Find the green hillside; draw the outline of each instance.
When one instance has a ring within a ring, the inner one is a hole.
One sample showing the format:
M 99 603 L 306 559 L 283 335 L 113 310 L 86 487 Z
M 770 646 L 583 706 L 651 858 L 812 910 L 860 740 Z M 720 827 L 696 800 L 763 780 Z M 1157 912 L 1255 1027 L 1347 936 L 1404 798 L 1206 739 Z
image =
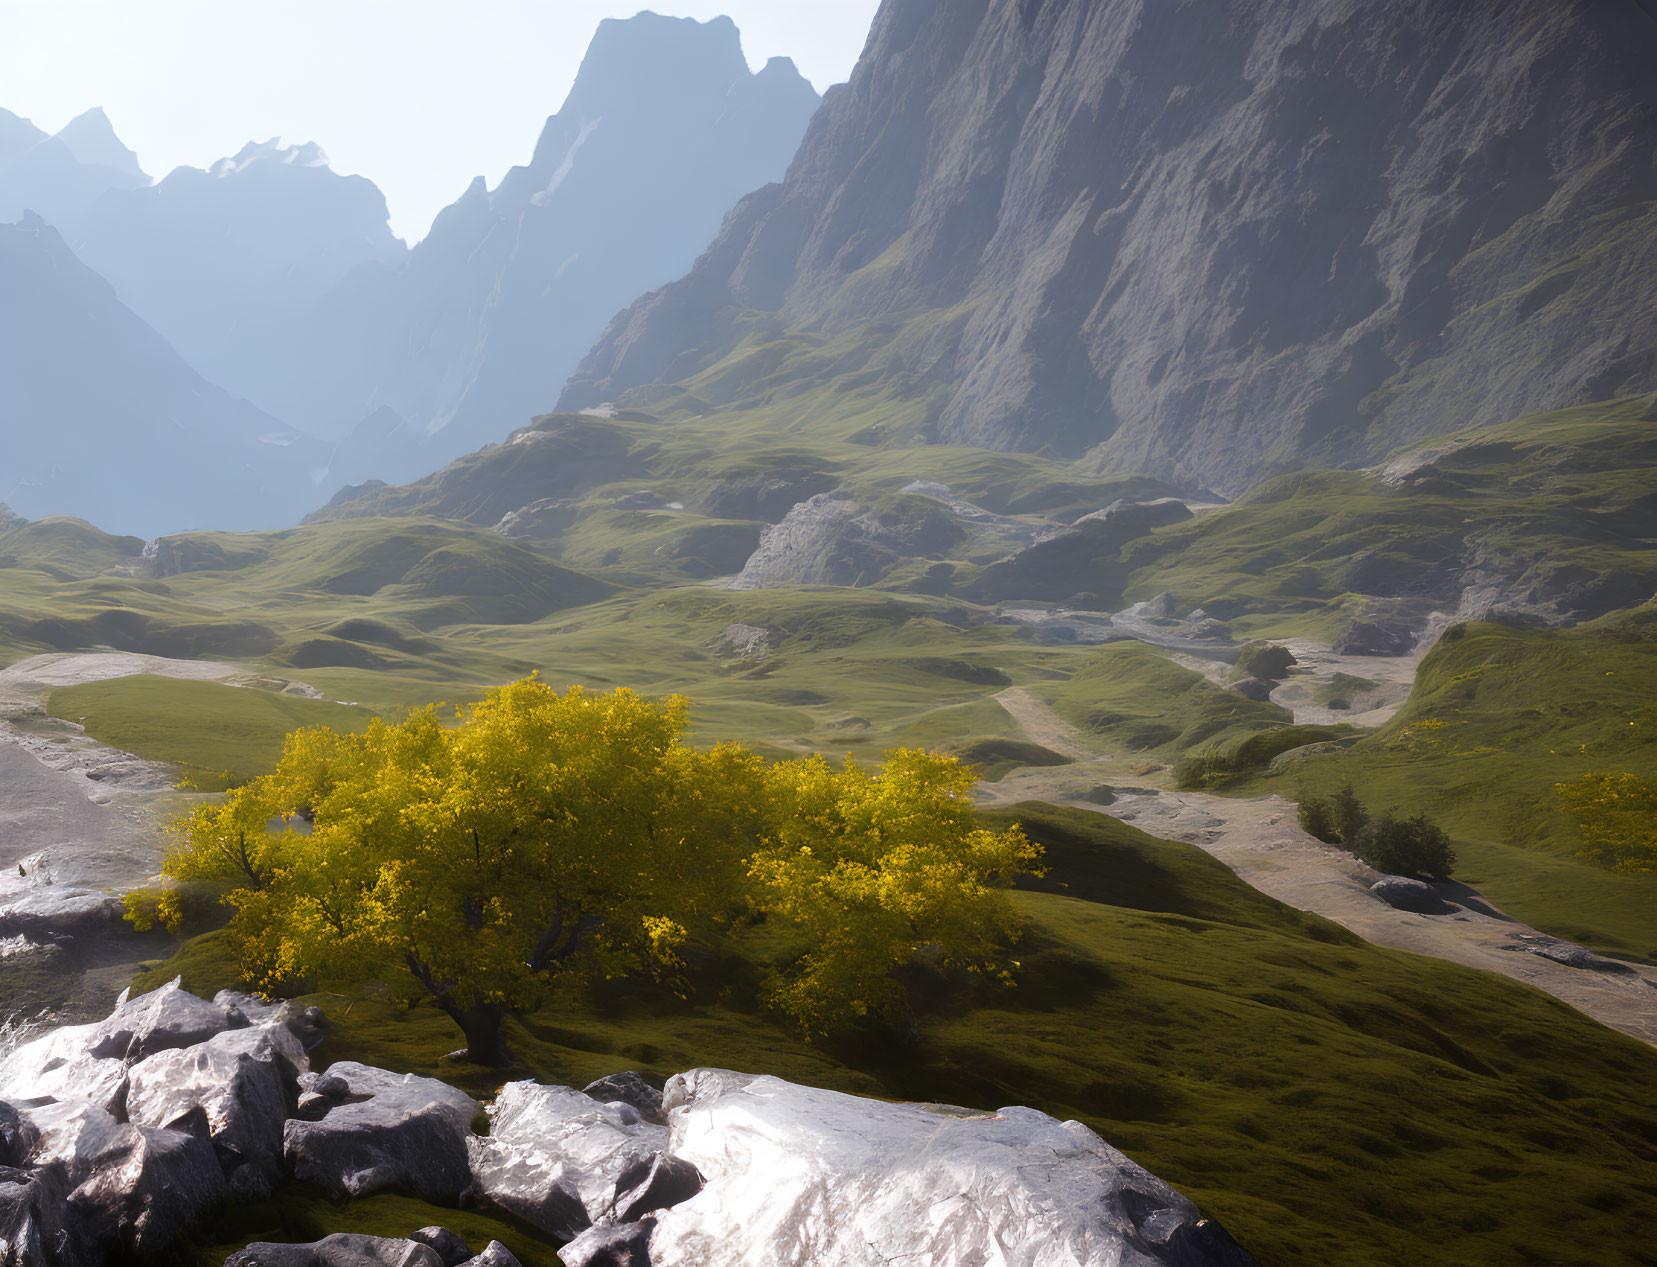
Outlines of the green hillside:
M 752 1070 L 862 1093 L 993 1108 L 1016 1102 L 1082 1121 L 1196 1199 L 1265 1264 L 1617 1264 L 1656 1263 L 1657 1051 L 1604 1029 L 1544 994 L 1480 972 L 1377 947 L 1261 896 L 1195 847 L 1155 839 L 1103 816 L 1030 804 L 1012 812 L 1046 848 L 1050 874 L 1018 899 L 1030 921 L 1017 988 L 932 992 L 915 1046 L 808 1045 L 756 1003 L 772 946 L 761 927 L 700 971 L 688 1001 L 641 983 L 594 982 L 509 1025 L 509 1044 L 521 1068 L 510 1073 L 454 1064 L 442 1056 L 458 1042 L 452 1023 L 429 1005 L 404 1009 L 366 988 L 351 999 L 316 997 L 336 1022 L 316 1059 L 357 1059 L 441 1076 L 485 1095 L 507 1077 L 531 1075 L 574 1085 L 628 1067 L 666 1075 L 701 1063 Z M 136 990 L 183 972 L 187 988 L 208 992 L 235 981 L 216 934 L 207 933 L 134 982 Z M 313 1199 L 292 1190 L 282 1199 L 305 1211 Z M 387 1210 L 384 1230 L 407 1214 Z

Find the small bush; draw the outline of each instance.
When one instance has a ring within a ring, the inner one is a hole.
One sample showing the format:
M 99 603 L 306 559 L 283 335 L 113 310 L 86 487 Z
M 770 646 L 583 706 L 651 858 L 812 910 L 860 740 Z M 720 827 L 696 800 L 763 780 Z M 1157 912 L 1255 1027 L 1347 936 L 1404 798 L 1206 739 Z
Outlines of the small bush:
M 1339 841 L 1351 848 L 1369 821 L 1368 812 L 1358 798 L 1352 785 L 1348 782 L 1331 797 L 1330 806 Z
M 1378 871 L 1434 879 L 1447 879 L 1455 864 L 1455 855 L 1447 834 L 1423 815 L 1403 819 L 1388 811 L 1363 828 L 1349 847 L 1357 857 Z
M 1272 681 L 1279 681 L 1287 677 L 1290 669 L 1298 662 L 1288 648 L 1280 645 L 1256 641 L 1245 646 L 1239 656 L 1236 667 L 1244 675 Z
M 1347 784 L 1329 798 L 1303 797 L 1296 809 L 1300 824 L 1305 831 L 1325 843 L 1344 845 L 1350 849 L 1368 822 L 1368 813 L 1357 796 L 1351 784 Z
M 1315 838 L 1329 844 L 1339 844 L 1340 840 L 1331 808 L 1327 799 L 1307 797 L 1301 800 L 1297 808 L 1299 822 L 1302 829 Z

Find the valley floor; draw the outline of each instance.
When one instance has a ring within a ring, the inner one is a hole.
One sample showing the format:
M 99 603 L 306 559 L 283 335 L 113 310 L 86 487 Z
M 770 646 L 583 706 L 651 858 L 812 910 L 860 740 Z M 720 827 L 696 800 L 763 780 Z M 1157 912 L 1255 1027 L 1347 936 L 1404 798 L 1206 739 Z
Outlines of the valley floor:
M 1156 836 L 1194 844 L 1226 864 L 1249 885 L 1286 904 L 1328 918 L 1373 943 L 1432 956 L 1501 975 L 1543 991 L 1608 1026 L 1657 1047 L 1657 967 L 1627 963 L 1627 972 L 1601 972 L 1569 967 L 1529 951 L 1556 940 L 1510 917 L 1468 886 L 1448 881 L 1435 886 L 1457 909 L 1452 914 L 1433 916 L 1398 911 L 1368 891 L 1377 874 L 1347 853 L 1316 840 L 1299 827 L 1294 804 L 1278 795 L 1245 800 L 1151 785 L 1136 794 L 1120 792 L 1108 808 L 1086 799 L 1091 785 L 1165 784 L 1162 773 L 1137 774 L 1135 762 L 1098 752 L 1087 744 L 1085 736 L 1025 690 L 1014 687 L 995 696 L 1033 741 L 1075 759 L 1076 764 L 1057 768 L 1027 768 L 979 789 L 987 807 L 1042 800 L 1108 814 Z

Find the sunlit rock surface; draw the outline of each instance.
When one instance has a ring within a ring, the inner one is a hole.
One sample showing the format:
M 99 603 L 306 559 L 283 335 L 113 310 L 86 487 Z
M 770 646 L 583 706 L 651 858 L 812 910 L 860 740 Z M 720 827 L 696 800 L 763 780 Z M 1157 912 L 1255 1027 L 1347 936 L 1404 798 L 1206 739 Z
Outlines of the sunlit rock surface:
M 764 1263 L 832 1263 L 844 1267 L 910 1262 L 949 1267 L 995 1263 L 1021 1267 L 1244 1267 L 1254 1261 L 1181 1195 L 1083 1127 L 1022 1107 L 984 1115 L 945 1107 L 887 1103 L 795 1085 L 776 1078 L 700 1068 L 674 1077 L 665 1092 L 672 1153 L 698 1166 L 708 1184 L 697 1197 L 655 1215 L 649 1258 L 656 1267 L 719 1267 Z
M 470 1182 L 466 1149 L 471 1120 L 480 1106 L 465 1093 L 434 1079 L 391 1073 L 349 1060 L 335 1063 L 310 1086 L 298 1109 L 305 1117 L 290 1119 L 284 1129 L 283 1153 L 294 1176 L 339 1197 L 363 1196 L 390 1188 L 405 1188 L 436 1204 L 455 1204 Z

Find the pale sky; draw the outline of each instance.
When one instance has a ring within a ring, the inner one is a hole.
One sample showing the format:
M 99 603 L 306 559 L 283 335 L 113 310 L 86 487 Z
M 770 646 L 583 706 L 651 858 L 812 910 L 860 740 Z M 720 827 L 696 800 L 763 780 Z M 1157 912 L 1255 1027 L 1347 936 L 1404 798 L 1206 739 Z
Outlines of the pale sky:
M 603 17 L 627 17 L 641 8 L 704 20 L 725 13 L 738 24 L 749 63 L 757 70 L 770 56 L 789 56 L 819 91 L 847 77 L 861 49 L 879 0 L 668 0 L 653 4 L 581 0 L 0 0 L 0 105 L 52 133 L 85 109 L 102 105 L 119 135 L 155 180 L 180 165 L 205 167 L 251 140 L 316 141 L 327 153 L 335 170 L 370 177 L 387 196 L 393 230 L 412 242 L 423 236 L 436 212 L 459 196 L 475 174 L 495 184 L 511 165 L 527 162 L 545 118 L 560 107 L 595 27 Z

